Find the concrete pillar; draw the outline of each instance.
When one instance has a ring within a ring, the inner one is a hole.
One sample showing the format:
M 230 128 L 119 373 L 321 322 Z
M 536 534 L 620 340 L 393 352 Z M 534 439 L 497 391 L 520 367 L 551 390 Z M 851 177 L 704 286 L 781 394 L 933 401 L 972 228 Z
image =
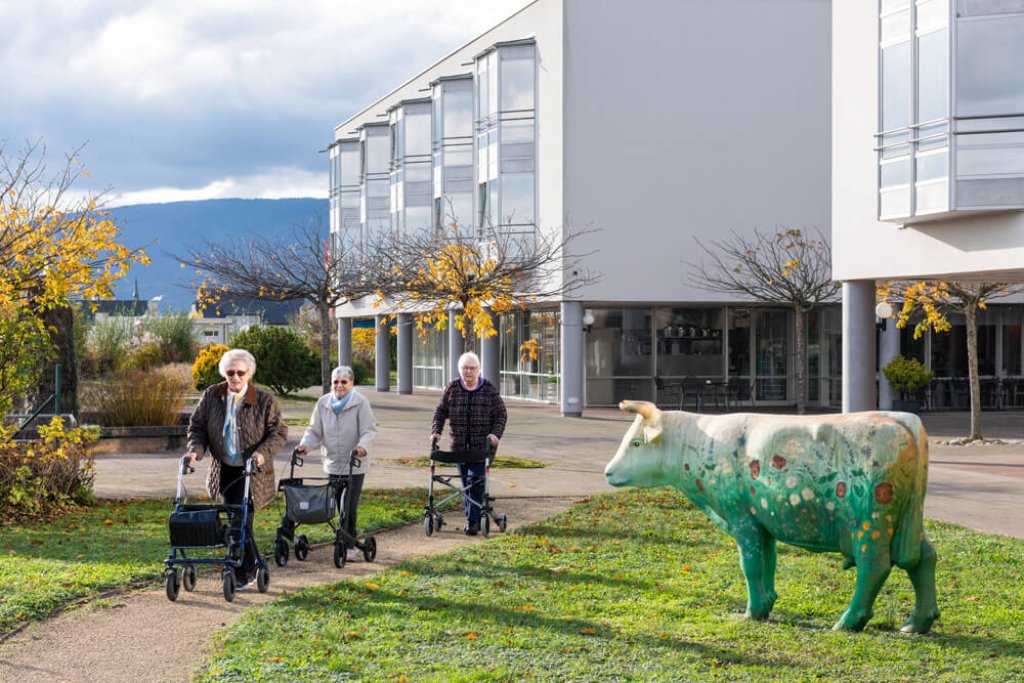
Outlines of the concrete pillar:
M 875 281 L 860 280 L 844 282 L 842 287 L 843 297 L 842 320 L 843 344 L 843 387 L 842 408 L 845 413 L 877 409 L 875 333 Z
M 386 316 L 379 315 L 375 317 L 375 361 L 376 367 L 375 372 L 376 392 L 388 392 L 390 388 L 390 372 L 391 368 L 390 355 L 390 347 L 391 325 Z
M 582 417 L 584 400 L 584 338 L 582 322 L 584 312 L 582 303 L 577 301 L 563 301 L 561 305 L 561 329 L 560 334 L 561 356 L 561 412 L 563 416 Z
M 881 331 L 879 341 L 879 368 L 883 367 L 900 353 L 900 336 L 895 317 L 884 320 L 885 329 Z M 878 409 L 887 410 L 892 409 L 892 402 L 894 398 L 899 398 L 894 393 L 885 376 L 880 372 L 878 378 Z
M 500 358 L 501 338 L 499 325 L 501 321 L 488 310 L 496 331 L 499 333 L 492 337 L 483 339 L 481 343 L 481 367 L 482 376 L 487 379 L 493 384 L 500 389 L 500 369 L 501 365 Z
M 338 342 L 338 356 L 339 360 L 338 364 L 351 367 L 353 355 L 352 350 L 352 322 L 351 318 L 337 318 Z
M 449 362 L 449 381 L 459 377 L 458 362 L 459 358 L 465 350 L 465 343 L 461 332 L 455 326 L 455 321 L 456 311 L 449 310 L 448 315 Z
M 413 319 L 411 314 L 400 312 L 397 316 L 397 361 L 398 367 L 397 372 L 398 394 L 413 394 Z

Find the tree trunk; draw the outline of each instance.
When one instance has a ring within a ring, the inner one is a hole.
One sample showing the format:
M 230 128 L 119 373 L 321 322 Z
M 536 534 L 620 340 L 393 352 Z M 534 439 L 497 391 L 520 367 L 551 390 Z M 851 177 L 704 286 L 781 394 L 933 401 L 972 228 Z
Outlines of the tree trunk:
M 978 374 L 977 331 L 977 309 L 973 304 L 964 309 L 967 332 L 967 353 L 969 374 L 970 406 L 971 415 L 969 440 L 979 440 L 983 439 L 981 421 L 980 380 Z
M 320 341 L 322 390 L 324 394 L 330 392 L 332 387 L 331 382 L 331 373 L 332 371 L 330 359 L 331 334 L 330 309 L 324 302 L 317 302 L 316 305 L 320 323 Z
M 74 316 L 71 307 L 64 306 L 48 310 L 43 315 L 44 320 L 50 331 L 50 340 L 53 345 L 55 357 L 43 366 L 40 378 L 38 391 L 33 409 L 56 392 L 55 365 L 61 364 L 61 394 L 59 402 L 59 412 L 75 414 L 78 410 L 77 390 L 78 386 L 77 363 L 74 342 Z M 44 412 L 49 413 L 58 412 L 56 403 L 51 403 Z
M 796 387 L 795 389 L 797 414 L 806 414 L 806 355 L 805 346 L 806 335 L 805 331 L 806 323 L 806 313 L 802 307 L 794 306 L 795 316 L 795 347 L 794 352 L 795 362 L 794 366 Z

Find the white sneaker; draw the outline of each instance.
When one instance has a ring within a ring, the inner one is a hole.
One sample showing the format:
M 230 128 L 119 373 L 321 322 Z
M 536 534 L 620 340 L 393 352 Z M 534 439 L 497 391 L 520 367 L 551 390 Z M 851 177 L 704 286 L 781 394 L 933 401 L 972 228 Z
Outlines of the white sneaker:
M 346 562 L 351 562 L 356 561 L 359 557 L 359 552 L 357 548 L 353 547 L 347 549 L 346 558 Z

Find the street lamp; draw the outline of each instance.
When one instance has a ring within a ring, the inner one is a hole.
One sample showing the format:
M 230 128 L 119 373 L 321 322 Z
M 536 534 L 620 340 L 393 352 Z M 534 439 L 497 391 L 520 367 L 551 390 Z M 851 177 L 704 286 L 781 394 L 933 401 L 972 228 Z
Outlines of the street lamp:
M 887 301 L 881 301 L 876 306 L 875 311 L 876 317 L 880 320 L 876 321 L 876 326 L 879 331 L 886 331 L 887 321 L 891 316 L 892 318 L 893 308 Z

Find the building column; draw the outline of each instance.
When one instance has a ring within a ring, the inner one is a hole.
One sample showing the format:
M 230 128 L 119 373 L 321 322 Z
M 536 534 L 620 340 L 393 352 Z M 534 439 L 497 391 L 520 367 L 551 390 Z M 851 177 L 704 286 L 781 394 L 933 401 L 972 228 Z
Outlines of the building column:
M 883 367 L 897 356 L 900 352 L 900 337 L 895 318 L 889 318 L 882 321 L 883 328 L 880 334 L 879 343 L 879 353 L 878 368 Z M 883 372 L 878 375 L 878 408 L 882 410 L 891 410 L 893 399 L 897 398 Z
M 412 315 L 407 313 L 398 313 L 397 318 L 397 361 L 398 367 L 397 372 L 398 394 L 413 394 L 413 324 Z
M 352 335 L 352 318 L 337 318 L 338 342 L 338 365 L 351 367 L 353 358 Z
M 375 320 L 375 376 L 377 392 L 388 392 L 390 388 L 390 372 L 391 368 L 390 355 L 390 347 L 391 325 L 386 315 L 376 315 Z
M 561 412 L 563 416 L 579 417 L 583 414 L 584 380 L 584 336 L 582 327 L 583 313 L 583 303 L 576 301 L 563 301 L 561 305 L 561 322 L 560 335 L 561 357 Z
M 501 336 L 499 327 L 500 321 L 488 307 L 487 312 L 495 329 L 499 333 L 491 337 L 482 339 L 481 344 L 481 367 L 482 376 L 487 379 L 493 384 L 500 389 L 500 366 L 501 368 L 500 358 Z
M 449 374 L 448 381 L 459 377 L 458 360 L 464 351 L 465 347 L 465 341 L 461 333 L 455 326 L 455 319 L 457 312 L 449 309 L 447 326 L 449 343 Z
M 843 413 L 877 409 L 875 335 L 875 282 L 867 280 L 845 281 L 842 286 L 843 297 L 842 320 L 843 346 L 843 390 L 842 405 Z

